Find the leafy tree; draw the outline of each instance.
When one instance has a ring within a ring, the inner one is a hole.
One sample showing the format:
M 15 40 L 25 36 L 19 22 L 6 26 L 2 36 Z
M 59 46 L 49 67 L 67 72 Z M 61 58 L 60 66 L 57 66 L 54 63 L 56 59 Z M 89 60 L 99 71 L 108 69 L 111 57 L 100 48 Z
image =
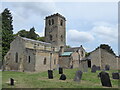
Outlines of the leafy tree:
M 88 54 L 86 51 L 85 55 L 87 58 L 90 54 L 90 51 Z
M 45 37 L 38 37 L 37 40 L 45 42 Z
M 71 48 L 71 46 L 70 45 L 66 45 L 66 48 Z
M 13 27 L 12 23 L 13 19 L 12 21 L 12 15 L 10 11 L 9 9 L 8 11 L 7 7 L 1 14 L 2 18 L 2 60 L 3 58 L 6 54 L 10 48 L 10 43 L 12 42 L 13 38 Z
M 37 40 L 37 37 L 39 37 L 39 35 L 35 33 L 35 29 L 36 28 L 32 27 L 27 35 L 27 39 L 28 38 L 32 39 Z
M 98 48 L 95 49 L 101 48 L 105 50 L 114 55 L 115 55 L 114 51 L 112 49 L 109 45 L 105 44 L 101 44 Z
M 16 35 L 20 35 L 22 37 L 27 37 L 27 36 L 29 32 L 29 31 L 24 30 L 20 30 Z

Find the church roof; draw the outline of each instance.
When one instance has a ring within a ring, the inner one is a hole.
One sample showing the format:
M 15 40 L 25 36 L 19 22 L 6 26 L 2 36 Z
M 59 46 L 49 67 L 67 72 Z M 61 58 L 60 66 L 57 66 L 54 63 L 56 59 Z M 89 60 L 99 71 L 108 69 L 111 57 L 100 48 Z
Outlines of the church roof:
M 60 55 L 62 56 L 69 56 L 74 52 L 65 52 Z
M 23 37 L 21 37 L 22 39 L 33 42 L 42 44 L 51 45 L 51 43 L 48 43 L 40 41 L 27 38 Z
M 73 52 L 77 51 L 80 47 L 75 47 L 73 48 L 67 48 L 63 51 L 68 52 Z

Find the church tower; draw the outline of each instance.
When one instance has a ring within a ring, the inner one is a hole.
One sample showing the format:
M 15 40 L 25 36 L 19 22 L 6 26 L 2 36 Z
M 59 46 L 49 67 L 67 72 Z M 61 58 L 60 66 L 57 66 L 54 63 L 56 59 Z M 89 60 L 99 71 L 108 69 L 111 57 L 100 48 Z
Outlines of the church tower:
M 54 46 L 52 47 L 57 47 L 57 48 L 59 51 L 61 47 L 65 47 L 66 45 L 66 22 L 65 24 L 66 20 L 65 17 L 64 17 L 61 15 L 57 13 L 56 14 L 49 16 L 45 18 L 45 41 L 52 44 Z

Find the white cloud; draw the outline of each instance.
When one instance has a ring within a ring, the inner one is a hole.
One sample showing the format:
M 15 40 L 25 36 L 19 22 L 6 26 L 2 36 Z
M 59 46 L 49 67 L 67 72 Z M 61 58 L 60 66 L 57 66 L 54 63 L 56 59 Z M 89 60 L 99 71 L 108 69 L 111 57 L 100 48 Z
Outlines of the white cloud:
M 82 44 L 80 43 L 85 43 L 91 41 L 95 40 L 94 39 L 94 38 L 89 32 L 85 32 L 76 30 L 69 30 L 67 33 L 67 40 L 68 42 L 77 43 Z M 69 36 L 69 37 L 68 38 L 68 36 Z
M 11 3 L 11 6 L 15 8 L 16 13 L 17 13 L 23 17 L 25 18 L 32 17 L 30 16 L 34 14 L 37 15 L 42 16 L 42 17 L 46 15 L 50 14 L 56 11 L 55 3 L 51 2 L 47 3 L 41 2 L 37 3 L 39 2 L 31 2 L 33 3 L 29 2 L 25 2 L 21 3 Z
M 111 26 L 107 26 L 108 24 L 104 25 L 98 25 L 93 27 L 91 31 L 91 32 L 97 39 L 102 41 L 103 42 L 109 42 L 107 43 L 111 42 L 109 43 L 113 42 L 117 42 L 118 38 L 118 32 L 117 25 L 113 26 L 115 27 Z

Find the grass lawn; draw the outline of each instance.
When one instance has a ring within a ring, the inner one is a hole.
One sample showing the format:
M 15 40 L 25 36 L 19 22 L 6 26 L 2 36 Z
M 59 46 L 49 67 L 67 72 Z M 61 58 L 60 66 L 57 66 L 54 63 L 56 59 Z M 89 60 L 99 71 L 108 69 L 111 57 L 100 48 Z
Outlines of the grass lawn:
M 75 75 L 75 74 L 78 69 L 65 69 L 64 72 L 65 76 L 66 74 L 67 79 L 65 81 L 59 80 L 60 75 L 59 75 L 57 70 L 52 74 L 54 74 L 54 78 L 52 79 L 48 79 L 48 75 L 47 72 L 32 73 L 28 72 L 20 72 L 10 71 L 6 71 L 2 72 L 2 88 L 107 88 L 101 85 L 101 81 L 100 80 L 97 76 L 100 71 L 98 71 L 95 73 L 91 73 L 90 68 L 88 72 L 83 73 L 81 82 L 77 83 L 79 82 L 74 82 L 73 79 Z M 111 73 L 116 71 L 112 70 L 109 70 L 111 71 L 106 71 L 109 73 L 111 81 L 113 87 L 111 88 L 118 88 L 118 80 L 115 80 L 111 78 L 111 76 L 112 78 Z M 15 86 L 11 86 L 5 82 L 8 82 L 11 77 L 15 79 L 16 83 L 15 81 Z M 118 72 L 117 70 L 116 72 Z

